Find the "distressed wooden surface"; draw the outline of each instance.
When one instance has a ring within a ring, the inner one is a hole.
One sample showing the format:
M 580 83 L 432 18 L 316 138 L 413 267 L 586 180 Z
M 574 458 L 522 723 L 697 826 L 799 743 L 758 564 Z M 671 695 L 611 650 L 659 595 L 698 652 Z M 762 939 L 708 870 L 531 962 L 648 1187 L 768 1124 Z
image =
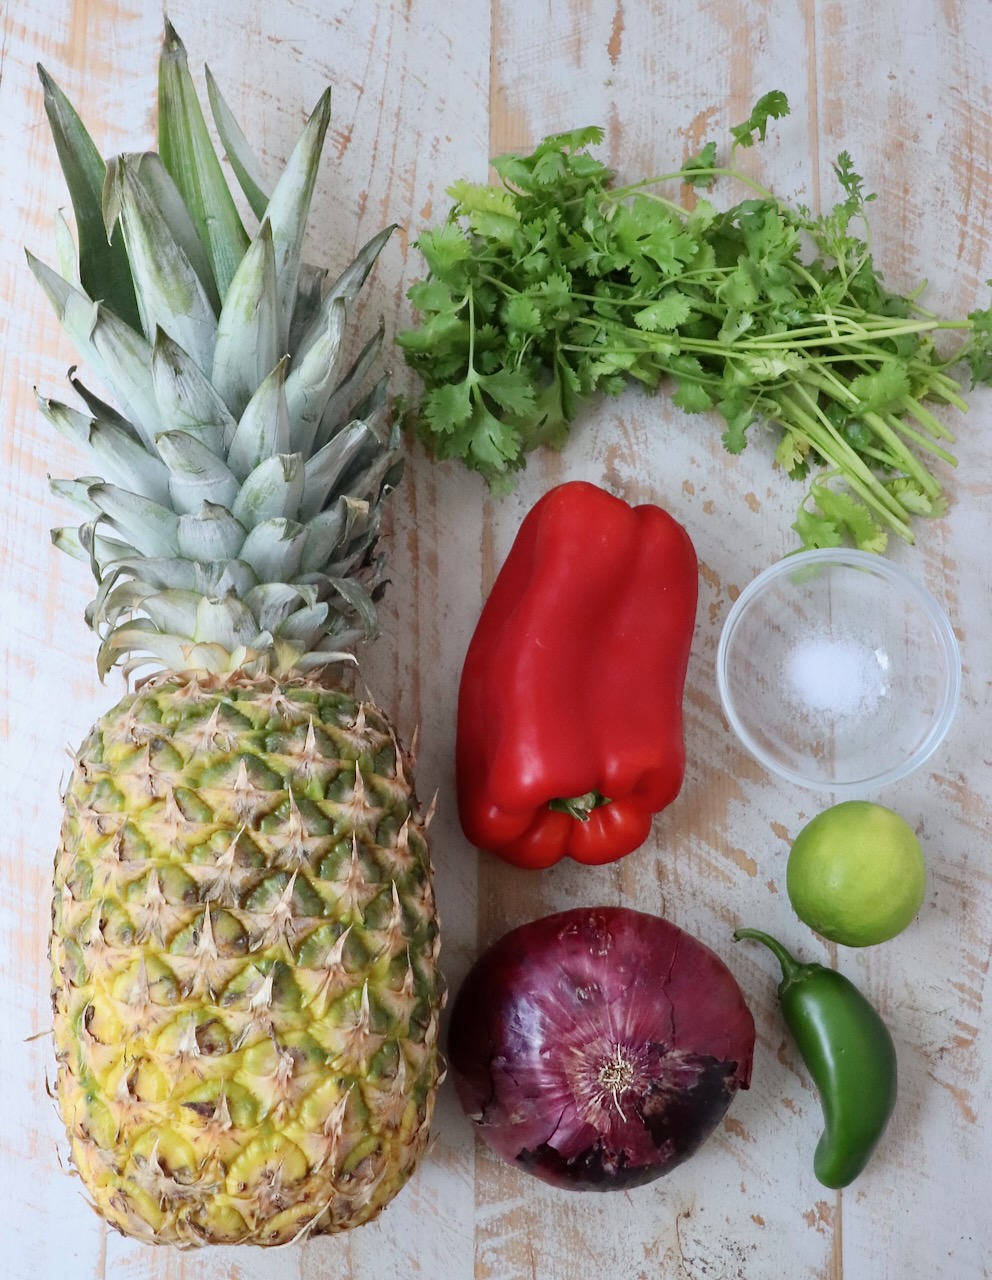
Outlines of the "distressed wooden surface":
M 0 15 L 0 254 L 0 614 L 0 784 L 6 837 L 0 845 L 0 1225 L 0 1276 L 15 1280 L 272 1280 L 425 1275 L 433 1280 L 634 1280 L 963 1280 L 992 1274 L 992 1019 L 984 999 L 992 953 L 992 774 L 988 741 L 992 396 L 978 391 L 961 429 L 951 517 L 924 530 L 919 546 L 892 550 L 950 609 L 965 656 L 963 703 L 950 739 L 926 768 L 879 796 L 914 822 L 929 858 L 929 893 L 918 921 L 896 941 L 865 952 L 828 952 L 790 914 L 783 884 L 788 842 L 824 799 L 771 779 L 737 747 L 719 710 L 713 667 L 720 626 L 741 587 L 793 545 L 789 527 L 800 494 L 776 472 L 759 440 L 735 461 L 723 454 L 716 425 L 633 393 L 584 417 L 563 455 L 535 458 L 511 497 L 494 500 L 475 477 L 412 452 L 388 532 L 393 581 L 365 678 L 407 733 L 420 726 L 419 790 L 440 795 L 434 843 L 449 985 L 456 987 L 476 952 L 505 929 L 551 909 L 607 901 L 662 912 L 697 934 L 733 965 L 757 1016 L 754 1082 L 701 1153 L 662 1182 L 627 1194 L 568 1196 L 497 1164 L 477 1147 L 448 1085 L 442 1090 L 433 1143 L 419 1173 L 380 1220 L 348 1236 L 267 1253 L 243 1249 L 181 1254 L 136 1246 L 106 1232 L 60 1165 L 60 1127 L 48 1095 L 48 886 L 67 749 L 121 690 L 117 675 L 100 687 L 82 613 L 91 591 L 82 567 L 51 550 L 47 530 L 66 518 L 45 477 L 75 473 L 78 460 L 34 412 L 33 386 L 57 390 L 74 355 L 23 263 L 23 245 L 51 259 L 53 211 L 66 199 L 44 117 L 35 63 L 41 60 L 71 96 L 105 153 L 152 145 L 161 8 L 141 0 L 7 0 Z M 445 186 L 459 176 L 484 177 L 487 155 L 581 123 L 603 123 L 609 162 L 630 179 L 660 171 L 746 115 L 759 92 L 784 88 L 793 112 L 747 163 L 782 195 L 815 205 L 834 199 L 830 160 L 846 146 L 872 190 L 876 258 L 891 284 L 910 289 L 925 275 L 933 308 L 954 315 L 987 302 L 984 280 L 992 274 L 992 11 L 987 0 L 707 0 L 676 6 L 657 0 L 494 0 L 452 7 L 447 0 L 174 1 L 169 10 L 197 73 L 205 60 L 272 172 L 327 82 L 334 86 L 332 131 L 312 225 L 313 254 L 336 266 L 387 220 L 403 228 L 380 259 L 367 304 L 393 332 L 409 318 L 404 291 L 423 269 L 409 241 L 446 208 Z M 686 699 L 688 769 L 684 790 L 643 849 L 613 867 L 520 873 L 465 846 L 454 815 L 452 753 L 455 692 L 461 659 L 485 593 L 525 511 L 551 483 L 574 476 L 665 505 L 691 530 L 701 561 L 701 597 Z M 902 1077 L 898 1111 L 870 1169 L 846 1193 L 828 1193 L 811 1175 L 820 1106 L 776 1012 L 769 957 L 733 947 L 729 934 L 738 922 L 766 925 L 804 953 L 838 963 L 884 1010 L 897 1042 Z M 396 359 L 397 390 L 409 384 Z

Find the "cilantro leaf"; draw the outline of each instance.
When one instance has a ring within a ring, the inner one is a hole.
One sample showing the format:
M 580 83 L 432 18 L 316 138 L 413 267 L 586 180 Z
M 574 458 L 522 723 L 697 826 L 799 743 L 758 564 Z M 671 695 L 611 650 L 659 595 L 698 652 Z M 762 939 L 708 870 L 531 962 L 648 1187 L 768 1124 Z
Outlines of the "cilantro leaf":
M 742 257 L 735 268 L 717 285 L 716 294 L 726 309 L 728 316 L 736 312 L 746 311 L 753 307 L 760 301 L 761 295 L 759 277 L 754 271 L 752 263 Z
M 677 387 L 672 397 L 673 403 L 687 413 L 691 414 L 704 412 L 712 408 L 714 404 L 713 398 L 704 385 L 683 376 L 677 378 Z
M 836 161 L 832 166 L 835 174 L 842 188 L 847 194 L 848 199 L 845 203 L 852 212 L 862 212 L 865 204 L 876 199 L 875 193 L 864 195 L 863 178 L 853 169 L 853 161 L 848 151 L 844 150 L 839 153 Z
M 731 454 L 741 453 L 747 445 L 746 432 L 755 420 L 757 414 L 756 407 L 752 404 L 743 403 L 734 399 L 726 399 L 718 402 L 716 407 L 726 422 L 726 427 L 723 433 L 722 440 L 725 449 Z
M 705 144 L 696 154 L 685 161 L 681 171 L 682 180 L 692 186 L 708 189 L 712 187 L 715 181 L 715 176 L 712 172 L 717 163 L 717 146 L 713 140 Z
M 813 482 L 810 491 L 811 499 L 830 524 L 842 537 L 846 535 L 851 538 L 858 549 L 880 553 L 886 549 L 887 535 L 862 502 L 847 493 L 834 490 L 819 482 Z
M 528 296 L 538 308 L 544 321 L 552 321 L 570 315 L 572 308 L 572 283 L 570 275 L 563 270 L 549 275 L 538 283 Z
M 459 214 L 465 217 L 474 234 L 504 243 L 512 243 L 519 227 L 520 217 L 511 193 L 494 186 L 476 184 L 460 181 L 448 187 L 448 193 L 455 201 Z
M 753 326 L 755 317 L 750 312 L 733 309 L 728 311 L 718 334 L 718 340 L 725 345 L 732 345 Z
M 574 153 L 593 145 L 597 145 L 602 142 L 605 136 L 605 131 L 602 126 L 593 125 L 551 135 L 537 148 L 539 154 L 548 149 L 564 149 Z
M 811 446 L 810 441 L 795 430 L 786 430 L 775 450 L 774 461 L 792 478 L 801 480 L 808 472 Z
M 518 294 L 507 300 L 504 312 L 504 317 L 508 333 L 535 334 L 541 332 L 541 312 L 532 299 L 526 295 Z
M 466 446 L 466 453 L 470 464 L 485 472 L 504 472 L 512 465 L 519 465 L 521 456 L 519 433 L 511 426 L 495 417 L 483 404 L 477 401 L 471 418 L 462 431 L 461 438 Z
M 819 512 L 811 511 L 803 504 L 791 527 L 796 531 L 804 548 L 811 549 L 835 548 L 841 546 L 844 540 L 843 534 L 835 522 Z
M 430 314 L 419 326 L 398 333 L 396 337 L 397 344 L 413 356 L 431 355 L 438 349 L 450 350 L 457 336 L 467 340 L 469 335 L 469 323 L 451 309 Z
M 532 407 L 535 397 L 534 388 L 523 374 L 517 371 L 503 368 L 478 379 L 478 384 L 486 394 L 492 398 L 500 408 L 508 411 L 512 414 L 524 414 Z
M 503 183 L 510 187 L 514 187 L 520 190 L 526 190 L 530 186 L 532 177 L 532 165 L 528 158 L 516 153 L 507 153 L 490 158 L 490 164 Z
M 734 140 L 733 146 L 750 147 L 754 144 L 756 138 L 761 141 L 765 140 L 769 120 L 782 118 L 788 115 L 790 110 L 786 94 L 780 90 L 772 90 L 758 99 L 753 108 L 749 117 L 741 123 L 731 127 L 731 134 Z
M 924 492 L 918 481 L 910 477 L 903 476 L 894 478 L 886 483 L 885 487 L 907 511 L 919 516 L 933 518 L 940 518 L 946 515 L 948 507 L 946 496 L 942 494 L 932 497 Z
M 611 172 L 602 162 L 587 154 L 585 149 L 602 141 L 605 132 L 599 125 L 582 128 L 549 136 L 543 139 L 529 156 L 511 153 L 492 158 L 490 163 L 503 182 L 523 193 L 535 193 L 553 186 L 564 189 L 573 177 L 587 185 L 597 183 L 605 185 L 611 177 Z
M 455 298 L 449 286 L 436 278 L 430 276 L 428 279 L 416 282 L 408 289 L 407 296 L 419 312 L 437 312 L 457 309 L 460 304 Z
M 968 318 L 972 326 L 971 340 L 967 348 L 966 357 L 970 370 L 973 387 L 979 384 L 992 385 L 992 308 L 970 311 Z
M 617 208 L 613 221 L 614 243 L 627 260 L 627 268 L 634 283 L 652 285 L 659 276 L 663 277 L 677 274 L 684 265 L 692 260 L 696 247 L 693 237 L 685 228 L 682 222 L 663 207 L 645 197 L 637 197 L 630 204 Z
M 635 325 L 640 329 L 653 332 L 674 330 L 688 319 L 692 312 L 692 303 L 687 295 L 674 289 L 669 289 L 660 298 L 635 312 L 633 317 Z
M 425 418 L 433 430 L 447 435 L 470 419 L 473 410 L 470 384 L 466 381 L 446 383 L 431 390 L 424 399 L 422 407 Z
M 472 255 L 472 247 L 468 238 L 454 221 L 447 221 L 439 228 L 424 232 L 414 243 L 424 258 L 432 275 L 441 280 L 450 279 L 454 268 L 470 260 Z
M 894 361 L 888 361 L 872 372 L 858 375 L 850 384 L 850 391 L 859 399 L 861 412 L 887 413 L 900 409 L 911 391 L 910 380 L 907 371 Z

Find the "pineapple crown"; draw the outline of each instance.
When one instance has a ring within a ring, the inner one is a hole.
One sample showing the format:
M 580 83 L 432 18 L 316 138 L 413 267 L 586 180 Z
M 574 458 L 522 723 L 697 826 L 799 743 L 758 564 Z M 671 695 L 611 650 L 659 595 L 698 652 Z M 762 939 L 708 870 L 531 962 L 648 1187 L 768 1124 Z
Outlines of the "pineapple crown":
M 100 475 L 50 482 L 84 514 L 78 527 L 53 530 L 54 544 L 90 565 L 99 588 L 85 615 L 101 638 L 97 662 L 101 677 L 122 659 L 127 673 L 149 663 L 177 670 L 272 672 L 311 671 L 352 656 L 357 643 L 374 633 L 384 560 L 375 552 L 383 502 L 402 472 L 398 427 L 389 417 L 385 374 L 368 388 L 383 340 L 382 324 L 348 367 L 342 368 L 347 314 L 393 227 L 376 234 L 336 279 L 302 261 L 303 238 L 330 113 L 330 89 L 324 92 L 272 191 L 208 68 L 208 94 L 216 130 L 258 229 L 248 235 L 210 137 L 179 37 L 167 19 L 159 70 L 158 150 L 104 161 L 66 96 L 39 65 L 48 116 L 74 211 L 76 240 L 61 214 L 57 224 L 58 272 L 28 253 L 28 262 L 83 359 L 108 386 L 119 407 L 108 405 L 69 371 L 83 409 L 39 396 L 41 411 L 55 427 L 88 453 Z

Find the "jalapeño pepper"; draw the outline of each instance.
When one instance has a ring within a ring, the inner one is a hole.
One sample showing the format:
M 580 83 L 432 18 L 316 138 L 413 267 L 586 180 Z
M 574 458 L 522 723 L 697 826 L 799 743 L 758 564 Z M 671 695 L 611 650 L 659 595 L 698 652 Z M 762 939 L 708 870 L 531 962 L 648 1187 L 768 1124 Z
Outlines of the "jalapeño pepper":
M 880 1015 L 853 983 L 839 972 L 817 963 L 800 963 L 780 943 L 761 931 L 746 928 L 735 931 L 734 940 L 746 938 L 763 942 L 777 958 L 784 974 L 777 990 L 783 1015 L 819 1093 L 824 1116 L 824 1129 L 814 1153 L 814 1173 L 820 1182 L 831 1189 L 847 1186 L 862 1171 L 883 1133 L 894 1108 L 897 1092 L 897 1064 L 893 1040 Z

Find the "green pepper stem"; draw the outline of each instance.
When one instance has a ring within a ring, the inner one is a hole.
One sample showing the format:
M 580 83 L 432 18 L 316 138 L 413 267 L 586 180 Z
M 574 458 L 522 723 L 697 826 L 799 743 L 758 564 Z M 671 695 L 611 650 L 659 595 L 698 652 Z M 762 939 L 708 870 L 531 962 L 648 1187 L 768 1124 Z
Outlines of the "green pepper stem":
M 789 981 L 795 980 L 806 966 L 797 961 L 785 947 L 773 937 L 759 930 L 748 928 L 736 929 L 733 935 L 734 940 L 749 939 L 759 941 L 771 950 L 781 965 L 784 980 Z
M 565 812 L 576 819 L 585 822 L 589 820 L 592 811 L 596 808 L 601 807 L 610 803 L 609 799 L 595 789 L 580 796 L 564 798 L 555 798 L 548 802 L 549 810 Z

